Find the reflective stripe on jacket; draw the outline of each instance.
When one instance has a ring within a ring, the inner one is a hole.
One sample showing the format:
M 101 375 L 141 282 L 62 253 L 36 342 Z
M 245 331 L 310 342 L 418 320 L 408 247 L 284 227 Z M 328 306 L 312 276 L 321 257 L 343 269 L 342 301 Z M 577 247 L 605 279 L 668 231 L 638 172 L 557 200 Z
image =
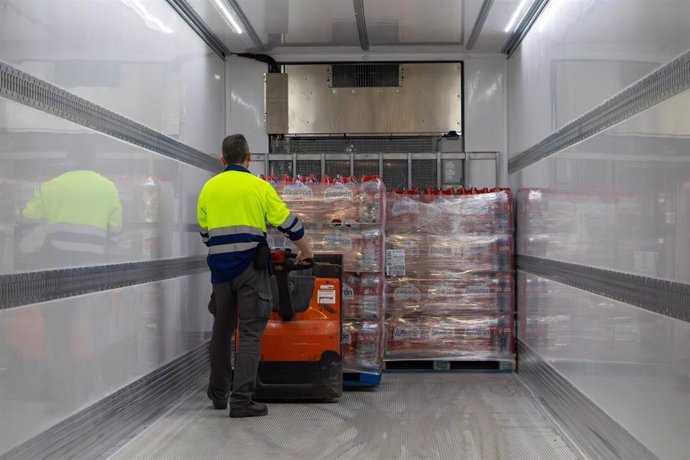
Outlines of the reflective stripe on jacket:
M 305 234 L 301 222 L 288 209 L 271 184 L 253 175 L 246 169 L 238 165 L 231 165 L 226 168 L 224 172 L 210 179 L 204 186 L 199 196 L 197 208 L 198 221 L 204 242 L 209 248 L 208 263 L 212 273 L 212 282 L 216 284 L 231 280 L 243 272 L 252 261 L 257 247 L 266 244 L 266 223 L 276 227 L 294 240 L 299 240 Z

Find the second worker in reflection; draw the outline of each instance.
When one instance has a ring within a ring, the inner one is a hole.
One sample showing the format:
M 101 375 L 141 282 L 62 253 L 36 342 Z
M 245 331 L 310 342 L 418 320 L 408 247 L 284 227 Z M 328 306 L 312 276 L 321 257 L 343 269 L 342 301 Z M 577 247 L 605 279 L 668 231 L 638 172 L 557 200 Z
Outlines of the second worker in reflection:
M 73 266 L 107 263 L 107 249 L 116 243 L 122 228 L 122 207 L 118 192 L 113 182 L 93 170 L 95 152 L 73 150 L 68 153 L 68 171 L 40 185 L 35 195 L 23 211 L 23 218 L 45 225 L 45 240 L 38 253 L 41 266 Z

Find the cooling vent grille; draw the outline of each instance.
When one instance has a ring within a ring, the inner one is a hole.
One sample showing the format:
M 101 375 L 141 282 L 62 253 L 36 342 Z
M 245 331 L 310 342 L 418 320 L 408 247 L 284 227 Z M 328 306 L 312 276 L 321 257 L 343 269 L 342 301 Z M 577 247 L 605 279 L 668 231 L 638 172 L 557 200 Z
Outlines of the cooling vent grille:
M 331 87 L 338 88 L 390 87 L 397 87 L 401 86 L 401 69 L 399 64 L 335 64 L 330 67 L 331 79 Z

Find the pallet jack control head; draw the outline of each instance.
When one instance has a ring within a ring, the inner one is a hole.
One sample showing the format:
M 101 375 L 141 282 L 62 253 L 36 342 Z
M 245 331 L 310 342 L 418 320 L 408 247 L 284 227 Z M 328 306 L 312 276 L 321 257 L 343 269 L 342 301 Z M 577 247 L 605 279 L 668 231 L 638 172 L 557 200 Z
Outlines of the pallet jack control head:
M 277 295 L 277 301 L 278 313 L 283 321 L 289 321 L 293 319 L 296 312 L 301 311 L 308 308 L 311 297 L 314 284 L 314 277 L 303 277 L 299 280 L 293 279 L 291 285 L 288 276 L 291 272 L 308 270 L 314 267 L 314 263 L 313 259 L 308 259 L 303 262 L 296 261 L 296 254 L 288 249 L 283 250 L 271 250 L 271 257 L 275 281 L 273 289 L 275 295 Z M 310 292 L 303 292 L 301 298 L 303 305 L 294 305 L 291 293 L 297 288 L 296 283 L 301 280 L 300 285 L 303 291 L 307 290 Z
M 314 266 L 314 259 L 307 259 L 303 262 L 297 262 L 296 258 L 296 254 L 289 249 L 283 249 L 279 250 L 271 250 L 271 260 L 274 270 L 288 273 L 292 271 L 298 271 L 310 269 Z

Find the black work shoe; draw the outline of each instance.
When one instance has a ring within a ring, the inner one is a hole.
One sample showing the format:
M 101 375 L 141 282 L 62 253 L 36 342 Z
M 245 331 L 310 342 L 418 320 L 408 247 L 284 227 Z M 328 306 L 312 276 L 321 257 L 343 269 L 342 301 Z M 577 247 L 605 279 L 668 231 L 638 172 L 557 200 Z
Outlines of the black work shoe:
M 213 407 L 218 410 L 223 410 L 227 409 L 227 399 L 218 399 L 214 398 L 211 390 L 211 386 L 207 387 L 207 396 L 213 403 Z
M 231 408 L 230 413 L 230 418 L 238 418 L 249 417 L 264 416 L 268 414 L 268 407 L 264 404 L 255 402 L 251 402 L 248 406 L 236 408 Z

